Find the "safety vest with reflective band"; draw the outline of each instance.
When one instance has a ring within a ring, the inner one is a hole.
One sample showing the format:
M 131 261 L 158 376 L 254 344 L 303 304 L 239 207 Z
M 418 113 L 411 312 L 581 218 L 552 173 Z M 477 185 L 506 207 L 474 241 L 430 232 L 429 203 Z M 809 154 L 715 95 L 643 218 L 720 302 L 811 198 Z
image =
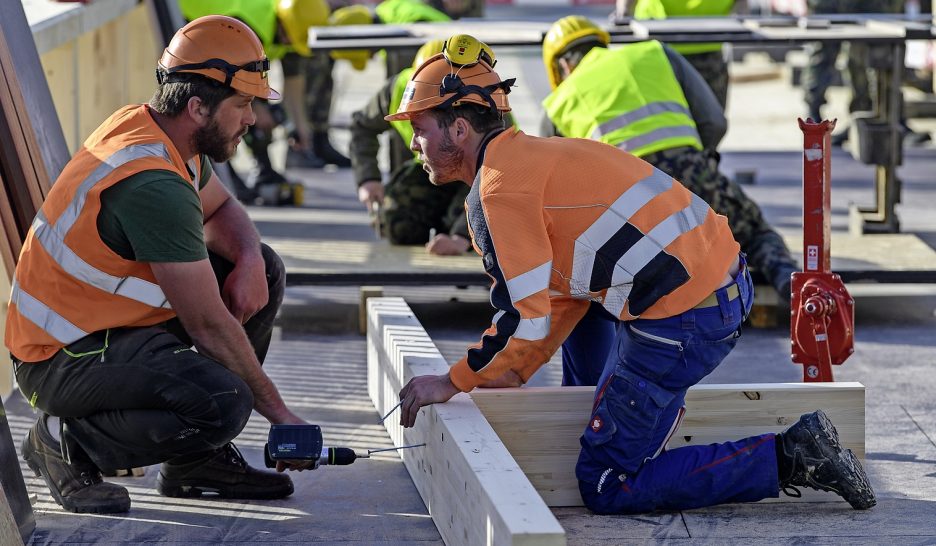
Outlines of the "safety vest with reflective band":
M 735 1 L 731 0 L 638 0 L 634 8 L 634 19 L 664 19 L 670 17 L 696 17 L 729 15 L 732 11 Z M 721 50 L 722 44 L 718 42 L 710 43 L 689 43 L 671 44 L 672 49 L 682 54 L 687 55 Z
M 717 215 L 706 203 L 679 182 L 629 153 L 588 139 L 539 138 L 508 130 L 494 137 L 483 151 L 482 163 L 465 204 L 473 243 L 492 282 L 490 301 L 498 311 L 485 334 L 450 371 L 453 384 L 464 392 L 511 369 L 525 381 L 556 351 L 594 300 L 620 320 L 669 318 L 694 307 L 719 287 L 740 251 L 724 216 Z
M 398 112 L 405 89 L 414 70 L 413 68 L 406 68 L 397 75 L 392 90 L 389 112 Z M 401 121 L 391 121 L 390 123 L 399 134 L 407 146 L 410 146 L 414 132 L 411 123 L 407 120 Z M 418 153 L 414 152 L 414 156 L 418 158 Z
M 589 51 L 576 68 L 543 102 L 547 115 L 563 136 L 578 138 L 587 138 L 611 144 L 640 157 L 659 151 L 679 147 L 702 149 L 702 143 L 686 99 L 660 43 L 655 40 L 622 46 L 613 50 L 597 47 Z
M 262 44 L 267 57 L 273 60 L 281 58 L 292 49 L 291 46 L 275 43 L 277 28 L 276 5 L 277 0 L 179 0 L 179 5 L 183 15 L 189 21 L 208 15 L 223 15 L 235 18 L 246 24 L 256 33 Z
M 131 105 L 117 111 L 91 134 L 57 179 L 31 226 L 23 246 L 15 272 L 5 332 L 5 344 L 12 354 L 27 363 L 45 360 L 62 348 L 94 332 L 111 328 L 154 325 L 175 316 L 148 263 L 124 259 L 111 250 L 101 239 L 97 226 L 102 192 L 132 175 L 149 170 L 172 171 L 196 187 L 201 175 L 201 162 L 196 157 L 186 165 L 173 144 L 152 118 L 147 105 Z
M 375 12 L 382 23 L 387 24 L 402 24 L 420 22 L 446 22 L 451 21 L 450 17 L 444 13 L 419 0 L 386 0 L 375 6 Z

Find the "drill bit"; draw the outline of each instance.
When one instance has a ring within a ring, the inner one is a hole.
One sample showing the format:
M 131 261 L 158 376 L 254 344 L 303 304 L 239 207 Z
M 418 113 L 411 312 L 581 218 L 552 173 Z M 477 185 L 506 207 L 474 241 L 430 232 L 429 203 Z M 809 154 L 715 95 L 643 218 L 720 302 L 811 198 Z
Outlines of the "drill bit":
M 381 424 L 398 408 L 402 405 L 403 401 L 402 399 L 401 401 L 388 411 L 387 414 L 382 417 L 379 421 L 380 425 Z
M 403 446 L 386 448 L 376 449 L 367 449 L 367 455 L 359 455 L 358 458 L 369 458 L 371 454 L 375 453 L 405 449 L 420 447 L 423 447 L 427 444 L 423 443 L 418 444 L 408 445 Z

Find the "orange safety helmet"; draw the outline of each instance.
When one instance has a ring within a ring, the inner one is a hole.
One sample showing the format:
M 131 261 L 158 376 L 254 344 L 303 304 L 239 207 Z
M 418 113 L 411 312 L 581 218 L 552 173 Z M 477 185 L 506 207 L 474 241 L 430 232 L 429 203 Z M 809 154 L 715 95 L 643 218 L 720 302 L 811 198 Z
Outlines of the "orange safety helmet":
M 242 93 L 263 99 L 279 99 L 281 95 L 270 87 L 267 75 L 270 64 L 259 39 L 249 26 L 237 19 L 219 15 L 210 15 L 195 19 L 177 31 L 159 59 L 156 74 L 158 83 L 162 84 L 170 81 L 170 76 L 175 73 L 196 73 L 220 82 Z
M 388 121 L 409 120 L 414 114 L 431 109 L 445 109 L 469 103 L 490 107 L 492 111 L 507 112 L 511 110 L 507 97 L 516 78 L 502 80 L 491 66 L 493 53 L 488 46 L 468 35 L 456 35 L 447 40 L 442 52 L 431 56 L 417 68 L 407 85 L 398 111 L 383 118 Z

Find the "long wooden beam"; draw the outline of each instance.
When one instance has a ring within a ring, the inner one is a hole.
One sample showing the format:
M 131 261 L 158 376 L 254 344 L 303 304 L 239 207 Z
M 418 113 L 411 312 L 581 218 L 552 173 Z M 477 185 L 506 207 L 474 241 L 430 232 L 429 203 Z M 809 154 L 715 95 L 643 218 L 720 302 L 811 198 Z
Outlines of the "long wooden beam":
M 770 432 L 780 432 L 797 421 L 801 414 L 823 408 L 838 429 L 841 441 L 860 458 L 864 458 L 864 429 L 865 413 L 864 386 L 859 383 L 777 383 L 779 384 L 698 385 L 690 389 L 686 397 L 687 411 L 680 428 L 669 444 L 669 448 L 722 442 Z M 592 387 L 524 387 L 515 389 L 477 389 L 471 393 L 472 399 L 498 434 L 516 461 L 549 506 L 582 506 L 574 470 L 580 447 L 579 439 L 590 416 L 594 392 Z M 811 492 L 801 498 L 807 500 L 838 500 L 835 496 Z M 797 501 L 791 497 L 781 496 L 781 501 Z
M 420 411 L 415 427 L 404 430 L 399 425 L 399 410 L 383 422 L 396 446 L 426 443 L 425 447 L 401 451 L 401 457 L 444 541 L 450 545 L 562 545 L 566 543 L 565 532 L 470 397 L 461 393 L 447 403 L 430 406 Z M 446 373 L 448 365 L 409 308 L 400 298 L 370 298 L 368 302 L 368 391 L 380 415 L 385 415 L 398 401 L 398 392 L 412 376 Z

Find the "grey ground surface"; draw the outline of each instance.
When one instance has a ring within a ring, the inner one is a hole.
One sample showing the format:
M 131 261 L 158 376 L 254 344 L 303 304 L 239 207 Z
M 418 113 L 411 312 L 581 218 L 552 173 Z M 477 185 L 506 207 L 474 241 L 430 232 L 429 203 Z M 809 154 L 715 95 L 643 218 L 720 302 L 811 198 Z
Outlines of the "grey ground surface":
M 880 501 L 874 510 L 857 513 L 831 495 L 826 503 L 731 505 L 684 512 L 628 517 L 595 516 L 582 509 L 557 509 L 555 513 L 568 532 L 569 544 L 637 544 L 675 541 L 717 544 L 936 544 L 936 343 L 936 289 L 927 296 L 868 296 L 857 300 L 856 354 L 835 370 L 837 380 L 861 382 L 867 386 L 867 469 Z M 148 468 L 145 477 L 116 479 L 130 490 L 134 508 L 125 516 L 76 515 L 62 511 L 52 500 L 44 484 L 22 465 L 38 518 L 32 544 L 294 544 L 438 544 L 441 540 L 404 467 L 395 455 L 386 454 L 345 467 L 329 467 L 294 475 L 296 494 L 278 502 L 250 502 L 167 499 L 155 492 L 156 467 Z M 356 333 L 358 293 L 353 287 L 290 287 L 265 368 L 279 386 L 289 405 L 305 418 L 322 426 L 327 444 L 363 449 L 391 446 L 365 391 L 365 339 Z M 779 230 L 794 234 L 801 227 L 801 138 L 795 118 L 803 113 L 800 91 L 789 85 L 789 67 L 750 57 L 731 68 L 735 74 L 767 74 L 732 86 L 729 107 L 731 129 L 723 145 L 725 171 L 756 170 L 757 184 L 745 187 Z M 355 241 L 374 237 L 356 200 L 349 172 L 299 171 L 289 173 L 307 186 L 305 209 L 251 209 L 263 234 L 301 238 L 341 235 Z M 406 297 L 450 363 L 476 338 L 491 319 L 484 289 L 431 288 L 386 288 L 385 294 Z M 787 329 L 746 329 L 737 348 L 706 382 L 801 381 L 801 368 L 790 363 Z M 934 148 L 907 148 L 905 166 L 900 169 L 905 198 L 899 208 L 904 230 L 936 242 L 936 196 Z M 539 117 L 538 100 L 545 94 L 546 84 L 538 52 L 513 49 L 498 52 L 500 74 L 519 77 L 519 86 L 510 97 L 522 129 L 535 134 Z M 845 231 L 848 203 L 872 204 L 872 171 L 838 150 L 833 156 L 833 230 Z M 346 124 L 352 110 L 364 103 L 384 76 L 377 62 L 361 74 L 339 67 L 334 115 L 338 125 Z M 261 448 L 269 426 L 256 415 L 236 442 L 251 463 L 262 466 Z M 17 444 L 35 418 L 22 396 L 14 395 L 5 404 Z M 318 225 L 303 222 L 303 211 L 336 211 L 334 224 Z M 827 117 L 843 117 L 848 93 L 834 88 Z M 560 369 L 553 361 L 534 378 L 534 384 L 557 384 Z M 347 131 L 333 130 L 336 145 L 347 150 Z M 549 20 L 565 14 L 557 8 L 542 11 Z M 933 130 L 932 122 L 912 120 L 914 127 Z M 598 18 L 606 14 L 605 8 L 588 12 Z

